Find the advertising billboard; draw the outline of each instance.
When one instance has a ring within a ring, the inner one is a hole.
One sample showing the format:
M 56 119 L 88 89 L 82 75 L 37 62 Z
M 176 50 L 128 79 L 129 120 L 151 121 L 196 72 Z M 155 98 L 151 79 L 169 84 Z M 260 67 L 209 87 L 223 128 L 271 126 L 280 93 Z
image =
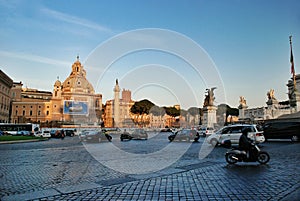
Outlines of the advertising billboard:
M 65 101 L 64 102 L 63 112 L 64 114 L 77 115 L 88 115 L 88 103 L 83 101 L 77 101 L 67 100 Z

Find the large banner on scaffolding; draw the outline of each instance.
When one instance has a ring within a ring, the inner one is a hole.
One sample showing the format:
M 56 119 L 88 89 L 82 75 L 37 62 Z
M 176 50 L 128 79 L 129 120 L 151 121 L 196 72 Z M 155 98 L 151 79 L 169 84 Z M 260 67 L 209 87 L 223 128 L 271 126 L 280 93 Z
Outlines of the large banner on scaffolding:
M 83 101 L 79 101 L 65 100 L 64 103 L 63 112 L 64 114 L 77 115 L 88 115 L 88 102 Z

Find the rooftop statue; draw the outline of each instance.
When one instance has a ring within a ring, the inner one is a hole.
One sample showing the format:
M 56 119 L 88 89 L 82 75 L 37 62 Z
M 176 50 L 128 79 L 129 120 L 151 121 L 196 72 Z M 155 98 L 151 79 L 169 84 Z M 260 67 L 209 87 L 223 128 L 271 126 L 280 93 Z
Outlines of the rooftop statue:
M 242 96 L 240 96 L 240 105 L 245 106 L 247 105 L 246 102 L 245 98 Z
M 207 93 L 204 100 L 204 106 L 203 104 L 204 108 L 206 106 L 213 106 L 214 104 L 215 96 L 214 98 L 214 93 L 213 91 L 217 88 L 215 87 L 214 87 L 210 89 L 206 89 L 206 93 Z
M 276 100 L 276 99 L 274 95 L 274 89 L 270 89 L 270 90 L 267 94 L 269 100 Z

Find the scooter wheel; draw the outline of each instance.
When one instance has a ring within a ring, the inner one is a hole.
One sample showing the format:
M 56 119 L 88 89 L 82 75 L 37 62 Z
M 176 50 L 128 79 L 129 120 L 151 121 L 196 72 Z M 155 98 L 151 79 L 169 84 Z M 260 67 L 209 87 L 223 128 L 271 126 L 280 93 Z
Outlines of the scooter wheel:
M 265 163 L 269 162 L 270 158 L 269 154 L 266 152 L 260 152 L 258 155 L 257 159 L 260 164 L 267 164 Z
M 226 162 L 230 164 L 234 164 L 238 162 L 237 161 L 235 158 L 237 156 L 233 153 L 228 153 L 227 155 L 226 153 L 225 159 L 226 157 Z

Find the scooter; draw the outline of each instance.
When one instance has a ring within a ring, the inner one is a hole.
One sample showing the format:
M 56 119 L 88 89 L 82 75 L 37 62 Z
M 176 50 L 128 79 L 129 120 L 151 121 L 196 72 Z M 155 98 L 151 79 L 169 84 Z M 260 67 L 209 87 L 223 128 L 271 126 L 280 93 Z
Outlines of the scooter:
M 230 164 L 234 164 L 238 162 L 258 162 L 261 164 L 265 164 L 269 162 L 270 158 L 269 154 L 265 151 L 261 151 L 257 145 L 253 143 L 252 142 L 250 149 L 248 153 L 245 151 L 237 149 L 239 148 L 234 147 L 230 148 L 232 149 L 226 153 L 225 156 L 226 161 Z M 224 142 L 225 147 L 231 147 L 231 143 L 229 139 L 229 142 Z

